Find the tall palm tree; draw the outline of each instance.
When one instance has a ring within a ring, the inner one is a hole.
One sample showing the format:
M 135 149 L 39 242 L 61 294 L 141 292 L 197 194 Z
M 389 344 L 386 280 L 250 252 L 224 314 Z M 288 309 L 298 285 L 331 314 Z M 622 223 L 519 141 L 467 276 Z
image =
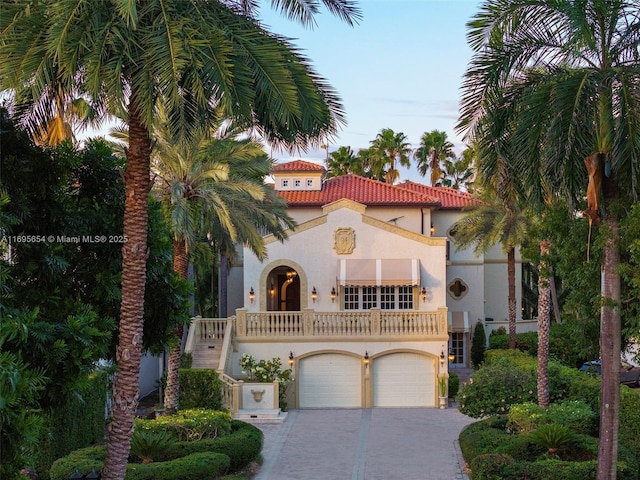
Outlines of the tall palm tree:
M 457 249 L 466 248 L 474 244 L 474 253 L 479 254 L 484 253 L 496 244 L 500 244 L 507 256 L 509 348 L 515 348 L 516 334 L 516 316 L 515 249 L 524 242 L 527 237 L 528 220 L 524 203 L 523 193 L 518 184 L 517 179 L 507 163 L 503 161 L 498 175 L 493 178 L 479 179 L 482 186 L 480 193 L 481 204 L 475 206 L 452 226 L 454 240 Z
M 387 128 L 381 130 L 376 137 L 371 143 L 368 153 L 371 164 L 371 170 L 375 177 L 380 177 L 383 171 L 386 183 L 393 184 L 398 180 L 400 174 L 396 166 L 397 163 L 406 167 L 410 166 L 411 147 L 405 134 L 401 132 L 396 133 L 391 129 Z
M 277 145 L 305 147 L 333 134 L 337 124 L 343 121 L 343 111 L 335 92 L 311 68 L 307 60 L 284 38 L 266 31 L 251 15 L 258 2 L 187 0 L 113 0 L 106 9 L 103 0 L 39 0 L 18 2 L 3 2 L 0 18 L 0 74 L 5 88 L 12 88 L 17 99 L 27 99 L 36 104 L 53 80 L 49 74 L 56 70 L 55 82 L 67 93 L 79 92 L 127 121 L 129 133 L 125 178 L 124 236 L 129 240 L 123 247 L 122 295 L 116 360 L 118 367 L 113 391 L 114 401 L 107 436 L 107 454 L 102 478 L 108 480 L 124 478 L 138 398 L 147 243 L 148 199 L 150 180 L 151 131 L 157 105 L 161 102 L 166 109 L 171 131 L 187 138 L 195 125 L 210 123 L 213 108 L 220 108 L 237 123 L 253 127 L 268 141 Z M 317 0 L 271 2 L 286 15 L 307 24 L 311 23 L 319 5 Z M 324 0 L 330 11 L 350 23 L 359 13 L 350 0 Z
M 417 162 L 418 171 L 422 176 L 426 175 L 427 171 L 431 170 L 430 181 L 432 186 L 436 186 L 442 175 L 441 161 L 443 162 L 448 158 L 455 157 L 453 150 L 453 144 L 447 140 L 447 134 L 443 131 L 433 130 L 430 132 L 425 132 L 421 138 L 420 145 L 416 150 L 414 154 Z
M 466 73 L 460 125 L 472 135 L 475 127 L 487 112 L 493 109 L 496 101 L 509 103 L 517 125 L 516 157 L 522 161 L 520 168 L 524 173 L 533 166 L 545 172 L 557 192 L 580 195 L 588 181 L 589 218 L 596 226 L 602 220 L 610 235 L 604 249 L 602 265 L 602 299 L 600 341 L 602 376 L 598 480 L 615 479 L 618 437 L 619 387 L 618 381 L 621 334 L 620 309 L 620 280 L 617 269 L 620 257 L 616 240 L 619 229 L 619 219 L 611 204 L 621 197 L 628 201 L 637 199 L 640 188 L 640 75 L 637 46 L 640 39 L 640 6 L 636 1 L 614 0 L 586 0 L 582 2 L 567 0 L 487 0 L 469 24 L 468 40 L 475 53 Z
M 199 239 L 216 230 L 233 242 L 238 241 L 238 228 L 242 233 L 242 240 L 248 242 L 264 256 L 264 244 L 255 219 L 269 217 L 270 222 L 283 237 L 285 225 L 291 225 L 292 221 L 281 209 L 281 216 L 273 216 L 274 209 L 265 200 L 269 188 L 264 183 L 264 177 L 270 172 L 271 164 L 260 144 L 248 138 L 240 140 L 236 139 L 237 130 L 232 128 L 218 129 L 219 136 L 211 138 L 209 132 L 202 130 L 197 132 L 186 142 L 173 139 L 167 129 L 160 127 L 154 131 L 155 144 L 152 169 L 156 175 L 154 190 L 164 204 L 173 232 L 173 255 L 174 269 L 183 279 L 188 280 L 190 253 Z M 172 346 L 168 364 L 164 403 L 165 409 L 171 412 L 178 408 L 179 379 L 178 374 L 181 350 L 182 326 L 176 330 L 176 343 Z
M 464 189 L 468 191 L 472 189 L 473 177 L 475 172 L 472 167 L 474 160 L 474 153 L 472 148 L 467 148 L 462 153 L 459 158 L 451 157 L 445 158 L 442 164 L 441 175 L 441 179 L 436 182 L 436 186 L 443 186 L 457 190 Z

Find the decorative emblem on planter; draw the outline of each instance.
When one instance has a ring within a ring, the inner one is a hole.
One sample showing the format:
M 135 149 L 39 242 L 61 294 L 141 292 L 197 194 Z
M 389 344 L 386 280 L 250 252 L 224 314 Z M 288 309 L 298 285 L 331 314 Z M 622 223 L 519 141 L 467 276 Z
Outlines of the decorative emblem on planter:
M 266 390 L 253 390 L 252 388 L 251 392 L 256 403 L 260 403 L 262 400 L 262 398 Z
M 351 254 L 355 247 L 355 232 L 353 228 L 339 228 L 335 230 L 334 237 L 334 248 L 337 254 Z

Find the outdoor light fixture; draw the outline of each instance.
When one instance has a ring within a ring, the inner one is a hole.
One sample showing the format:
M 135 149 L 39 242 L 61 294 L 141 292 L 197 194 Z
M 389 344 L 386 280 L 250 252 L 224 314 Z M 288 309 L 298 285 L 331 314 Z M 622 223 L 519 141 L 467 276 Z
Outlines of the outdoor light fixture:
M 448 358 L 449 362 L 453 362 L 455 359 L 455 354 L 450 349 L 448 356 Z
M 270 290 L 269 292 L 272 297 L 276 296 L 275 295 L 275 288 L 273 282 L 270 285 Z
M 368 351 L 365 351 L 364 360 L 364 364 L 367 365 L 369 364 L 369 358 Z
M 318 297 L 317 291 L 315 287 L 316 286 L 314 286 L 311 293 L 311 297 L 313 302 L 315 303 Z
M 426 287 L 422 286 L 420 291 L 420 295 L 423 302 L 426 301 L 427 295 Z
M 288 363 L 290 367 L 292 367 L 294 363 L 294 356 L 292 351 L 291 351 L 288 358 Z
M 332 303 L 335 301 L 337 294 L 335 287 L 332 287 L 330 295 Z
M 251 303 L 254 303 L 255 299 L 255 293 L 253 287 L 251 287 L 249 293 L 249 299 Z
M 435 226 L 434 228 L 433 224 L 431 224 L 430 229 L 430 233 L 433 235 L 435 232 Z
M 443 346 L 441 351 L 440 358 L 440 363 L 444 368 L 445 361 L 444 346 Z

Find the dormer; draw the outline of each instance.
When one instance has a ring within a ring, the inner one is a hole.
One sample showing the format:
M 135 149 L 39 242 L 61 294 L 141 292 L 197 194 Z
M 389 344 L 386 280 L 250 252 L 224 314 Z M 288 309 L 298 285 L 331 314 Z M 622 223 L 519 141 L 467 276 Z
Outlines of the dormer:
M 276 164 L 273 169 L 273 175 L 275 184 L 274 187 L 276 191 L 320 191 L 322 188 L 322 183 L 326 173 L 326 169 L 321 165 L 315 163 L 302 160 L 296 160 L 286 163 Z

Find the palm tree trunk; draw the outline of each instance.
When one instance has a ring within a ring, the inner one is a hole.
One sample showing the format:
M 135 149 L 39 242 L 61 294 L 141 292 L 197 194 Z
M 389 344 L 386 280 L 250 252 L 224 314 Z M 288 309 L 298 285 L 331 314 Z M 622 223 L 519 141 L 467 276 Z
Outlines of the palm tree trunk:
M 507 253 L 508 284 L 508 310 L 509 318 L 508 322 L 509 326 L 509 349 L 515 349 L 516 345 L 516 303 L 515 270 L 515 247 L 510 247 Z
M 561 317 L 555 281 L 553 270 L 550 265 L 549 283 L 551 294 L 554 315 L 556 323 L 561 324 Z
M 129 107 L 129 149 L 127 153 L 125 184 L 124 236 L 127 240 L 122 249 L 122 295 L 119 327 L 118 344 L 116 354 L 117 369 L 113 390 L 113 400 L 111 412 L 111 420 L 107 428 L 107 448 L 104 468 L 101 479 L 106 480 L 122 480 L 125 475 L 135 414 L 138 406 L 140 365 L 142 349 L 144 299 L 146 272 L 148 222 L 148 197 L 150 186 L 150 173 L 149 169 L 151 146 L 148 130 L 143 126 L 138 110 L 133 99 Z
M 181 349 L 181 341 L 183 332 L 183 328 L 181 325 L 175 329 L 175 345 L 171 347 L 167 369 L 167 380 L 164 394 L 164 407 L 166 412 L 171 413 L 176 411 L 178 407 L 179 391 L 179 373 Z M 174 271 L 184 279 L 188 279 L 189 258 L 186 247 L 185 239 L 179 240 L 173 240 L 173 265 Z
M 540 245 L 540 272 L 538 280 L 538 319 L 537 323 L 538 333 L 538 372 L 537 385 L 538 403 L 541 408 L 548 408 L 549 404 L 549 385 L 548 370 L 549 348 L 550 312 L 550 301 L 549 303 L 550 291 L 549 268 L 547 259 L 549 251 L 550 241 L 544 239 Z
M 220 253 L 219 276 L 218 312 L 218 318 L 227 318 L 228 314 L 228 305 L 227 301 L 228 289 L 229 261 L 229 257 L 226 251 L 222 250 Z
M 600 437 L 598 457 L 598 480 L 615 480 L 618 450 L 618 438 L 620 395 L 619 377 L 621 346 L 621 328 L 620 307 L 621 292 L 618 268 L 620 257 L 617 243 L 619 235 L 619 221 L 612 213 L 610 208 L 606 208 L 608 213 L 603 226 L 610 231 L 604 246 L 602 268 L 602 297 L 600 339 L 600 350 L 602 373 L 601 378 Z M 608 207 L 608 200 L 616 197 L 617 190 L 614 179 L 610 178 L 603 181 L 603 190 L 605 201 L 605 206 Z

